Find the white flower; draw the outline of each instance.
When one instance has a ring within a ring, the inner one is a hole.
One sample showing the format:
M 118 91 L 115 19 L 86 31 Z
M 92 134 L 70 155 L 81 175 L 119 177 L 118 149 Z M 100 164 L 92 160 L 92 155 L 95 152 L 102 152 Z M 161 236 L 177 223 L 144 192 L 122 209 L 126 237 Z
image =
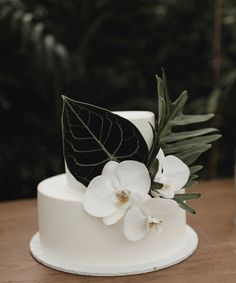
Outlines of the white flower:
M 158 154 L 157 158 L 159 162 L 159 166 L 158 171 L 153 181 L 163 184 L 163 186 L 158 192 L 162 197 L 167 198 L 173 198 L 175 194 L 176 191 L 178 191 L 183 188 L 186 183 L 187 182 L 190 175 L 190 171 L 187 165 L 182 161 L 178 158 L 172 155 L 165 156 L 162 150 L 161 148 Z
M 140 240 L 149 232 L 153 232 L 157 233 L 157 237 L 161 233 L 161 229 L 166 225 L 171 214 L 173 215 L 174 210 L 177 206 L 176 201 L 160 198 L 153 198 L 146 201 L 138 207 L 132 207 L 127 213 L 124 220 L 124 234 L 126 238 L 130 241 L 136 241 Z
M 109 161 L 104 167 L 101 175 L 94 178 L 89 184 L 86 191 L 83 205 L 85 210 L 91 215 L 97 217 L 102 217 L 105 224 L 110 225 L 116 223 L 126 212 L 129 208 L 135 205 L 138 205 L 151 197 L 148 194 L 150 188 L 151 182 L 148 170 L 147 169 L 144 164 L 136 161 L 127 160 L 120 163 L 113 161 Z

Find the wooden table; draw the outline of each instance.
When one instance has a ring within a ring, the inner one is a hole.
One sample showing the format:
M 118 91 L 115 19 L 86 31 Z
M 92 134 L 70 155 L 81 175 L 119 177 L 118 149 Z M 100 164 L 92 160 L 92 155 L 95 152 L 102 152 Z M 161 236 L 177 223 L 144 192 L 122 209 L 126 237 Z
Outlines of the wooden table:
M 37 220 L 36 199 L 0 203 L 0 283 L 20 282 L 25 283 L 31 282 L 58 283 L 66 283 L 75 282 L 79 283 L 98 282 L 118 282 L 123 283 L 138 282 L 159 283 L 157 282 L 170 283 L 186 283 L 184 282 L 196 283 L 231 282 L 236 283 L 236 227 L 233 226 L 234 205 L 236 204 L 236 196 L 233 185 L 233 179 L 211 181 L 202 183 L 193 189 L 203 194 L 202 199 L 192 201 L 192 205 L 197 209 L 197 215 L 188 215 L 188 223 L 197 231 L 200 240 L 199 247 L 192 257 L 181 263 L 170 268 L 142 275 L 111 278 L 113 277 L 86 277 L 67 274 L 53 270 L 42 265 L 35 261 L 31 256 L 29 250 L 29 242 L 31 237 L 37 230 Z

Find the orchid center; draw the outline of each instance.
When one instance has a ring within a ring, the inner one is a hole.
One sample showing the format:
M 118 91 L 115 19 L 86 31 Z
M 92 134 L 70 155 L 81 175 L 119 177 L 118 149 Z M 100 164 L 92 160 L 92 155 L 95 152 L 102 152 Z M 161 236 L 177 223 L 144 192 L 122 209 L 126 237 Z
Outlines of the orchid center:
M 166 184 L 165 183 L 161 189 L 165 190 L 169 190 L 171 187 L 171 185 L 167 183 Z
M 118 191 L 117 191 L 115 195 L 116 197 L 116 203 L 121 206 L 126 205 L 128 204 L 129 200 L 129 193 L 130 195 L 129 191 L 125 190 L 120 190 Z
M 156 217 L 150 216 L 149 216 L 147 220 L 147 230 L 149 231 L 153 229 L 155 229 L 157 232 L 159 224 L 163 223 L 162 222 L 162 221 L 157 219 Z

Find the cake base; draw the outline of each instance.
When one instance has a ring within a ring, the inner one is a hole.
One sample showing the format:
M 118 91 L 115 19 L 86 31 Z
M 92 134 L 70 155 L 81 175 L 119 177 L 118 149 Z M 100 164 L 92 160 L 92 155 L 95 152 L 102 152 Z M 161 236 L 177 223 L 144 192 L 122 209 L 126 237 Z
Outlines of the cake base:
M 142 263 L 144 264 L 125 266 L 93 266 L 79 265 L 75 263 L 67 262 L 57 258 L 51 256 L 42 249 L 40 245 L 40 240 L 39 233 L 36 233 L 32 238 L 30 244 L 30 250 L 33 257 L 38 261 L 44 265 L 57 270 L 69 273 L 81 275 L 96 276 L 121 276 L 139 274 L 155 271 L 172 266 L 184 260 L 193 254 L 197 247 L 198 243 L 198 237 L 195 231 L 188 225 L 186 225 L 185 238 L 181 247 L 171 255 L 162 258 L 155 261 Z

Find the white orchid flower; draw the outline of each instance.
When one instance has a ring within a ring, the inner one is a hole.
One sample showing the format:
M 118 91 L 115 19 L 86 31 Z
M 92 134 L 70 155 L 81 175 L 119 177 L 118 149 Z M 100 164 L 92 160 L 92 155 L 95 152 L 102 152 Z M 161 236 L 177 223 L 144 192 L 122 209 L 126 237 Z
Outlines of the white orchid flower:
M 126 238 L 130 241 L 138 241 L 145 237 L 149 232 L 153 233 L 154 231 L 158 236 L 161 232 L 162 228 L 165 229 L 164 227 L 169 220 L 171 215 L 173 215 L 174 211 L 177 206 L 176 202 L 172 200 L 160 198 L 153 198 L 146 201 L 138 207 L 132 207 L 127 213 L 124 219 L 124 234 Z
M 172 199 L 177 191 L 181 190 L 187 182 L 189 178 L 190 174 L 190 171 L 187 165 L 182 161 L 178 158 L 172 155 L 165 156 L 162 150 L 160 148 L 157 158 L 159 162 L 159 166 L 158 171 L 153 181 L 163 184 L 163 187 L 157 192 L 163 197 Z
M 148 171 L 144 164 L 136 161 L 127 160 L 120 163 L 114 161 L 110 161 L 105 165 L 101 175 L 94 178 L 89 184 L 86 191 L 83 204 L 84 208 L 90 215 L 103 218 L 103 222 L 107 225 L 115 224 L 126 212 L 129 208 L 135 205 L 138 205 L 151 197 L 148 194 L 150 189 L 151 181 Z

